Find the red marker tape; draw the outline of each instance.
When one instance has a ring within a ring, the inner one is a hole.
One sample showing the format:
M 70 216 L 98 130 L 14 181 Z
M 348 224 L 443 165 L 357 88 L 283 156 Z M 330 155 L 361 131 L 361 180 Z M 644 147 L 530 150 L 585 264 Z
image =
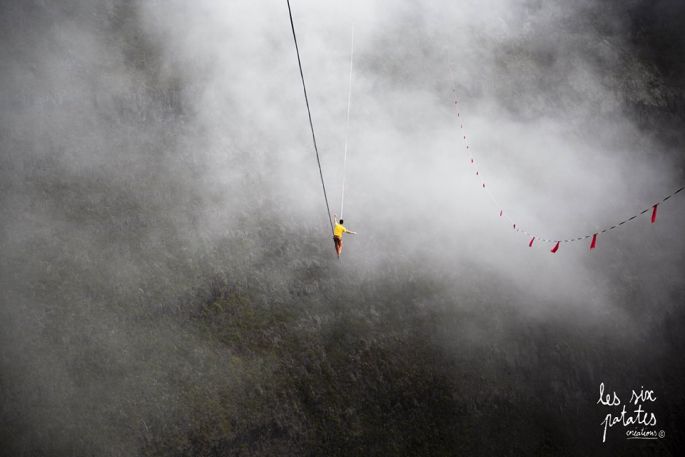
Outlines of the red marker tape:
M 552 253 L 556 253 L 558 251 L 560 244 L 560 243 L 558 240 L 557 242 L 553 248 L 552 248 L 550 252 Z

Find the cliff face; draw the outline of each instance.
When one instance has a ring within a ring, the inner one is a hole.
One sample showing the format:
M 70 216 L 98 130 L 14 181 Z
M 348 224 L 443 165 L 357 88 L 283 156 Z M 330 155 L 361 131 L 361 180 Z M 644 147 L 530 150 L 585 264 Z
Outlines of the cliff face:
M 347 237 L 342 261 L 335 259 L 322 207 L 284 5 L 256 6 L 251 3 L 102 1 L 18 2 L 6 2 L 0 21 L 0 205 L 2 225 L 0 268 L 0 435 L 3 455 L 340 455 L 677 455 L 682 446 L 683 398 L 683 205 L 677 198 L 662 206 L 655 226 L 644 220 L 599 239 L 598 250 L 567 244 L 555 255 L 511 234 L 472 183 L 472 173 L 455 150 L 459 140 L 451 89 L 465 100 L 462 115 L 497 195 L 526 223 L 563 236 L 576 231 L 592 231 L 661 197 L 683 178 L 683 8 L 675 2 L 492 2 L 490 11 L 471 5 L 399 3 L 383 10 L 356 5 L 358 45 L 346 218 L 359 237 Z M 348 11 L 332 4 L 294 2 L 329 188 L 335 205 L 340 184 L 338 147 L 345 104 Z M 617 426 L 602 444 L 602 422 L 609 411 L 597 404 L 600 382 L 626 400 L 632 389 L 653 389 L 658 400 L 650 407 L 666 437 L 656 441 L 628 441 Z

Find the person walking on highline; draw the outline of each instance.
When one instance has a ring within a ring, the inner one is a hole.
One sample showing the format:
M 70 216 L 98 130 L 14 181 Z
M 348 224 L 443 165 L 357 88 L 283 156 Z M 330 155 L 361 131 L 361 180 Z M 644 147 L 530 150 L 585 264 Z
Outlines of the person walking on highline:
M 334 224 L 334 231 L 333 236 L 336 252 L 339 258 L 340 258 L 342 251 L 343 244 L 342 239 L 344 233 L 355 234 L 356 236 L 357 232 L 349 231 L 343 224 L 343 219 L 338 220 L 337 215 L 334 214 L 333 220 Z

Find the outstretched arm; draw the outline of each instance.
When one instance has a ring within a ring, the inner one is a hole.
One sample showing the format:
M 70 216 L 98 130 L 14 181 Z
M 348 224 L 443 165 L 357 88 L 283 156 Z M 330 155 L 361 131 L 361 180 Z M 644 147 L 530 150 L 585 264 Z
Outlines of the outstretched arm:
M 348 230 L 345 232 L 351 234 L 355 235 L 358 233 L 353 231 Z
M 333 217 L 333 223 L 334 225 L 338 223 L 338 219 L 337 214 L 334 214 Z

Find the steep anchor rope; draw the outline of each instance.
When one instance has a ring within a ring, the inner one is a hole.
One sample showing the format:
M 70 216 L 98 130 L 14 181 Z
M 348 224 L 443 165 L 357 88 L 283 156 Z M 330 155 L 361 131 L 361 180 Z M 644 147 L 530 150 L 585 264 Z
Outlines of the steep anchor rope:
M 314 130 L 310 106 L 306 89 L 306 87 L 297 39 L 293 20 L 292 11 L 289 0 L 287 0 L 288 9 L 290 21 L 297 57 L 304 95 L 312 137 L 321 182 L 326 206 L 328 220 L 331 228 L 332 233 L 334 229 L 324 179 L 322 171 L 321 163 Z
M 353 66 L 354 50 L 354 26 L 352 27 L 351 38 L 350 63 L 350 68 L 348 86 L 348 94 L 346 118 L 344 150 L 343 168 L 342 185 L 341 198 L 340 213 L 340 219 L 343 219 L 345 188 L 346 166 L 348 151 L 349 127 L 350 113 L 352 89 Z
M 562 243 L 571 243 L 587 239 L 591 239 L 589 249 L 592 250 L 596 248 L 599 234 L 604 233 L 618 228 L 644 214 L 651 212 L 650 222 L 655 224 L 658 206 L 665 202 L 685 189 L 685 186 L 682 186 L 660 200 L 640 212 L 595 232 L 579 236 L 574 236 L 564 239 L 543 238 L 522 228 L 515 223 L 503 209 L 487 186 L 481 173 L 477 162 L 468 142 L 467 137 L 463 132 L 464 128 L 463 119 L 459 110 L 457 107 L 457 114 L 465 148 L 464 149 L 469 163 L 475 170 L 475 174 L 479 179 L 482 189 L 486 191 L 494 206 L 499 212 L 499 216 L 507 219 L 515 231 L 530 236 L 529 247 L 533 246 L 534 242 L 553 243 L 553 246 L 550 252 L 556 253 Z M 453 104 L 458 105 L 458 100 L 455 100 Z

